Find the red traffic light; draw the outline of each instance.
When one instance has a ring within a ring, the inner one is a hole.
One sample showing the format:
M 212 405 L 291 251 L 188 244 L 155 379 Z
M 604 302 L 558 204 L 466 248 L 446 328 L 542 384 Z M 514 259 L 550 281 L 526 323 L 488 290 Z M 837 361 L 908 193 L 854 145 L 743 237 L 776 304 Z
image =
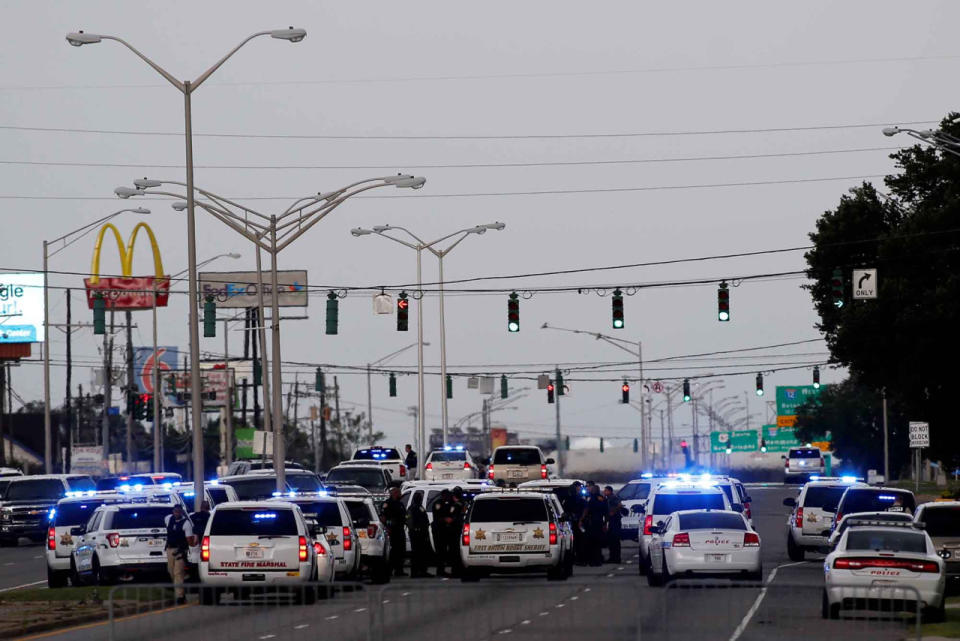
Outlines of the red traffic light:
M 400 299 L 397 301 L 397 305 L 399 309 L 403 310 L 407 309 L 409 305 L 409 301 L 406 299 Z
M 681 441 L 681 448 L 687 448 L 688 446 L 687 442 L 685 439 Z
M 552 384 L 548 384 L 547 389 L 548 392 L 550 392 L 554 391 L 555 388 L 553 384 L 551 383 Z
M 630 388 L 629 384 L 626 384 L 626 383 L 622 385 L 622 391 L 625 392 L 629 392 Z

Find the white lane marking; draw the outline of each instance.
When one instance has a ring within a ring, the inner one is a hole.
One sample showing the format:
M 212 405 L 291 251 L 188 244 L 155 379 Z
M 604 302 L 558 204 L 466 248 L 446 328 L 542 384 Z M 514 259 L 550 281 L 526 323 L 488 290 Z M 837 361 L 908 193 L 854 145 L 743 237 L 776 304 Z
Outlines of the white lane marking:
M 304 629 L 308 627 L 309 627 L 310 624 L 301 624 L 293 627 L 296 630 Z
M 30 587 L 47 583 L 46 579 L 34 582 L 0 589 L 0 593 L 11 591 L 23 588 Z
M 512 629 L 508 629 L 510 628 L 502 630 L 497 634 L 503 635 L 508 634 L 512 632 Z
M 605 576 L 608 578 L 612 577 L 615 575 L 612 573 L 610 573 Z
M 44 557 L 40 555 L 39 555 L 32 557 L 35 559 L 40 559 Z
M 401 596 L 406 597 L 410 595 L 412 593 L 408 592 L 403 592 Z
M 591 590 L 591 588 L 587 587 L 582 591 L 586 592 L 590 592 Z
M 631 564 L 634 562 L 631 560 L 626 561 L 627 564 Z
M 12 566 L 16 564 L 13 562 L 8 562 L 3 564 L 5 565 L 3 566 Z
M 572 596 L 568 599 L 571 601 L 575 601 L 579 599 L 579 597 L 577 596 Z
M 565 605 L 564 603 L 560 603 L 553 606 L 556 608 L 561 608 L 565 607 Z
M 390 603 L 390 601 L 389 599 L 385 599 L 381 602 L 384 604 L 386 604 Z
M 531 621 L 529 620 L 523 620 L 522 622 L 521 620 L 521 625 L 527 625 L 531 623 Z
M 272 634 L 269 634 L 265 635 L 258 637 L 260 640 L 264 640 L 273 638 L 277 635 Z
M 363 607 L 362 608 L 358 608 L 353 610 L 354 613 L 359 613 L 363 612 L 367 610 L 367 608 Z
M 338 616 L 340 615 L 333 615 L 325 617 L 325 620 L 334 620 L 340 617 Z
M 618 569 L 616 570 L 621 571 L 625 569 L 625 567 L 624 566 L 620 566 L 616 568 Z
M 806 564 L 806 562 L 795 562 L 777 566 L 771 571 L 763 585 L 764 585 L 754 602 L 730 637 L 729 641 L 736 641 L 742 635 L 753 616 L 759 608 L 767 592 L 768 587 L 774 580 L 779 569 L 797 565 Z
M 549 612 L 547 611 L 543 611 L 539 613 L 539 616 L 548 616 L 549 614 Z

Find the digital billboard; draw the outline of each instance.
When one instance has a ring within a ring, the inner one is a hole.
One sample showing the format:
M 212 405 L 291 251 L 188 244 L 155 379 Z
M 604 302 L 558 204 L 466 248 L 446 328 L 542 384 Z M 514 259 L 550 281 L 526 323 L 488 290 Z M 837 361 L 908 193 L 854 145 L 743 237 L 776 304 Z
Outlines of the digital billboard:
M 45 341 L 43 320 L 44 314 L 44 279 L 42 273 L 0 273 L 0 343 L 26 343 L 41 342 Z

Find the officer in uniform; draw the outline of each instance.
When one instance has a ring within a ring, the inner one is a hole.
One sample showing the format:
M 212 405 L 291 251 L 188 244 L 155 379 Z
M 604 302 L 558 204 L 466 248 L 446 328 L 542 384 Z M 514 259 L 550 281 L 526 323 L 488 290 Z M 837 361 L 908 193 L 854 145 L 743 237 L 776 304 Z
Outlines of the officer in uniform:
M 574 538 L 574 549 L 576 562 L 580 565 L 587 565 L 587 560 L 585 542 L 585 534 L 581 527 L 581 517 L 585 507 L 585 503 L 582 493 L 582 486 L 579 482 L 575 482 L 571 487 L 568 494 L 561 503 L 571 525 Z
M 462 487 L 454 487 L 452 494 L 452 522 L 447 534 L 449 538 L 447 544 L 448 562 L 452 570 L 453 576 L 460 576 L 462 563 L 460 556 L 460 540 L 468 506 L 464 497 L 464 493 Z
M 193 530 L 198 541 L 203 535 L 206 529 L 206 526 L 210 516 L 210 506 L 208 501 L 203 500 L 200 506 L 200 510 L 189 515 L 189 519 L 192 524 Z M 188 563 L 188 573 L 191 581 L 199 582 L 199 567 L 197 562 Z
M 406 576 L 404 569 L 404 563 L 406 548 L 405 526 L 407 514 L 405 508 L 400 500 L 400 487 L 390 487 L 389 497 L 383 504 L 381 510 L 390 541 L 390 566 L 395 576 Z
M 411 577 L 430 577 L 427 567 L 429 554 L 429 529 L 430 525 L 427 513 L 422 504 L 422 493 L 415 493 L 412 499 L 410 508 L 407 513 L 407 525 L 410 537 L 412 558 L 411 559 Z
M 405 449 L 406 455 L 404 463 L 406 470 L 408 479 L 417 477 L 418 472 L 418 462 L 417 453 L 415 452 L 410 444 L 406 444 Z
M 174 505 L 172 513 L 165 518 L 166 532 L 166 540 L 165 549 L 168 571 L 172 582 L 178 586 L 175 590 L 176 604 L 182 604 L 186 603 L 184 584 L 186 577 L 186 567 L 188 550 L 190 546 L 195 545 L 195 537 L 192 523 L 180 505 Z
M 603 562 L 602 548 L 604 543 L 604 532 L 608 513 L 605 499 L 600 492 L 599 486 L 591 482 L 589 486 L 589 495 L 581 519 L 581 526 L 586 534 L 586 549 L 587 559 L 590 566 L 600 566 Z
M 456 508 L 450 490 L 443 489 L 439 497 L 434 503 L 432 508 L 433 520 L 433 538 L 436 556 L 437 576 L 442 577 L 447 575 L 445 569 L 448 564 L 449 556 L 448 548 L 450 543 L 450 532 L 454 527 L 454 512 Z
M 606 499 L 608 509 L 607 524 L 607 545 L 609 552 L 607 563 L 621 563 L 621 540 L 622 518 L 622 504 L 619 498 L 614 492 L 612 486 L 605 486 L 603 493 Z

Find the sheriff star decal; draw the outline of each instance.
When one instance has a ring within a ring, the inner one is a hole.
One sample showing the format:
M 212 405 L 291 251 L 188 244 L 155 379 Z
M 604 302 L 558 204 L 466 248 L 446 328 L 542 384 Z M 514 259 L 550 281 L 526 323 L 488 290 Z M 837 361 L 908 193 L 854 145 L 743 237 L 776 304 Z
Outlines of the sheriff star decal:
M 541 539 L 544 538 L 544 533 L 542 529 L 542 528 L 537 527 L 533 532 L 533 538 L 537 539 Z
M 485 540 L 486 538 L 486 533 L 483 529 L 479 529 L 475 531 L 475 536 L 476 540 Z

